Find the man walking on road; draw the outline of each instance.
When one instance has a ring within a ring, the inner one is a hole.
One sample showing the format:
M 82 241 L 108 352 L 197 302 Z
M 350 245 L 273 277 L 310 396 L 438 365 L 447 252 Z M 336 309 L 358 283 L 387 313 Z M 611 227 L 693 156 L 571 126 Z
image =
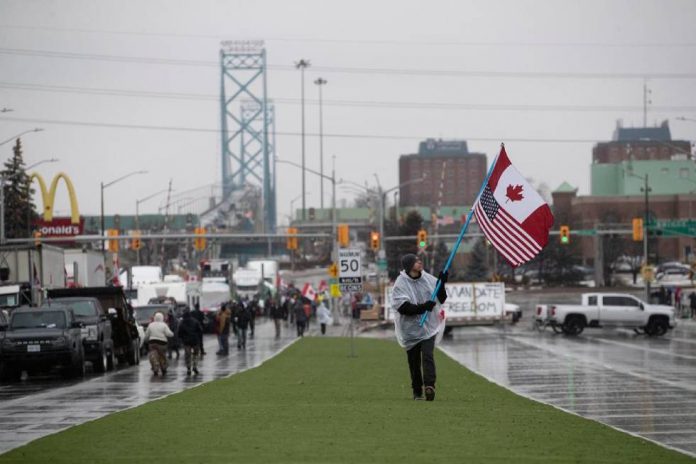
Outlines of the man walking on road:
M 394 285 L 393 292 L 393 304 L 399 313 L 395 316 L 396 337 L 400 345 L 407 350 L 407 356 L 411 379 L 411 383 L 414 400 L 423 400 L 423 389 L 425 385 L 425 399 L 432 402 L 435 397 L 435 391 L 436 371 L 433 353 L 440 322 L 437 312 L 433 312 L 436 302 L 429 300 L 437 284 L 437 278 L 424 271 L 422 261 L 415 254 L 407 254 L 402 257 L 402 270 Z M 442 304 L 446 299 L 445 284 L 447 280 L 447 273 L 440 273 L 439 279 L 442 283 L 436 297 Z M 428 313 L 423 327 L 419 325 L 421 314 Z
M 221 306 L 221 307 L 216 319 L 216 332 L 218 335 L 219 349 L 217 355 L 229 355 L 229 342 L 230 324 L 231 314 L 227 302 Z
M 275 338 L 279 340 L 281 333 L 281 321 L 287 318 L 286 317 L 285 312 L 282 305 L 280 305 L 275 301 L 269 299 L 270 309 L 270 313 L 275 325 Z
M 200 307 L 199 303 L 196 303 L 193 311 L 192 312 L 192 317 L 204 328 L 204 322 L 205 318 L 204 314 L 200 311 Z M 199 347 L 200 355 L 203 356 L 206 354 L 203 344 L 203 337 L 202 333 L 199 342 Z
M 198 362 L 200 340 L 203 332 L 200 324 L 191 314 L 190 310 L 186 308 L 183 313 L 181 322 L 178 328 L 178 336 L 183 344 L 186 368 L 187 368 L 187 376 L 190 376 L 192 370 L 196 375 L 200 374 L 197 368 Z

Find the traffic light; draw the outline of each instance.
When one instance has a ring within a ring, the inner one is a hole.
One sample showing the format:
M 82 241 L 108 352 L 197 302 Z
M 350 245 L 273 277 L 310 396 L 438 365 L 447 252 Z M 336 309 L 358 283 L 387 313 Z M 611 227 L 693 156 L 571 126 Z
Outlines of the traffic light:
M 308 217 L 310 221 L 314 221 L 316 217 L 316 211 L 314 207 L 310 207 L 308 211 Z
M 337 229 L 338 241 L 340 247 L 346 247 L 350 245 L 349 224 L 339 224 Z
M 206 246 L 206 237 L 205 239 L 206 229 L 203 227 L 196 227 L 194 231 L 196 236 L 194 239 L 194 249 L 197 251 L 201 251 L 205 250 Z
M 379 232 L 375 231 L 372 231 L 370 235 L 370 240 L 371 248 L 375 251 L 379 250 L 380 246 L 380 236 Z
M 560 243 L 565 245 L 570 243 L 570 230 L 569 226 L 565 225 L 564 225 L 560 227 Z
M 109 239 L 108 242 L 108 251 L 115 253 L 119 252 L 119 241 L 116 239 Z M 119 235 L 119 231 L 116 229 L 108 229 L 106 234 L 110 237 L 115 237 Z
M 418 247 L 422 249 L 426 247 L 427 245 L 427 231 L 423 229 L 422 229 L 418 231 L 417 238 L 417 243 Z
M 633 240 L 636 241 L 642 241 L 644 237 L 643 236 L 644 232 L 643 225 L 643 219 L 641 218 L 633 218 L 632 220 L 633 236 Z
M 131 235 L 132 236 L 131 243 L 131 249 L 136 251 L 142 248 L 142 243 L 140 238 L 141 236 L 140 231 L 133 231 Z
M 287 249 L 290 250 L 297 250 L 298 248 L 298 241 L 296 236 L 293 236 L 297 234 L 298 230 L 297 228 L 289 227 L 288 230 L 287 245 Z

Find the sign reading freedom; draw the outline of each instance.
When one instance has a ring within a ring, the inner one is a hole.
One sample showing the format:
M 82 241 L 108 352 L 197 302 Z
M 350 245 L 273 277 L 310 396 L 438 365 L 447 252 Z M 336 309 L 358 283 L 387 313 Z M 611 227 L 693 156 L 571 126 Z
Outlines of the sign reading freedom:
M 446 283 L 447 301 L 441 306 L 445 309 L 447 320 L 454 320 L 458 318 L 475 318 L 479 317 L 486 318 L 500 317 L 504 316 L 505 300 L 504 283 L 496 283 L 483 282 L 479 283 Z M 385 318 L 393 321 L 396 308 L 392 308 L 392 286 L 385 290 Z

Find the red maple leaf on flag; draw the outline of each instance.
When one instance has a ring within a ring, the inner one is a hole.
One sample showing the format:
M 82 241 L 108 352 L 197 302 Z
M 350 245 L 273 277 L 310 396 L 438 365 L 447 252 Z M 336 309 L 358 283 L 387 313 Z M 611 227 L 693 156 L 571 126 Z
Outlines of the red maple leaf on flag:
M 506 193 L 507 201 L 521 201 L 524 197 L 522 194 L 523 189 L 522 185 L 518 185 L 514 186 L 514 188 L 511 184 L 507 186 Z

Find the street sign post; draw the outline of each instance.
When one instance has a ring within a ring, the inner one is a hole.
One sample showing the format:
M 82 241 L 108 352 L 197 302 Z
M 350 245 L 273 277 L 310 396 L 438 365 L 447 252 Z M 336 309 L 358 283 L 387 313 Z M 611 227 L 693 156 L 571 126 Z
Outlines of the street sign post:
M 338 270 L 339 274 L 338 281 L 341 292 L 362 292 L 361 250 L 358 248 L 340 248 L 338 251 Z M 354 340 L 354 318 L 351 310 L 350 321 L 351 357 L 355 357 Z
M 350 248 L 346 249 L 339 249 L 338 254 L 338 267 L 339 275 L 338 280 L 341 292 L 361 292 L 363 288 L 361 265 L 361 251 L 357 248 Z

